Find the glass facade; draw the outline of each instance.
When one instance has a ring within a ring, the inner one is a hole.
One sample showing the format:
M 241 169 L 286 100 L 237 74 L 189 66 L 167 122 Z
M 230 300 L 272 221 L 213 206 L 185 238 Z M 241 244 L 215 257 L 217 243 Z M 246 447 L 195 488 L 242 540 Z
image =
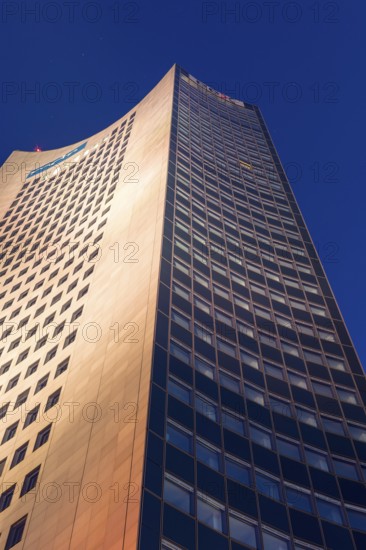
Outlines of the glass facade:
M 202 549 L 234 550 L 256 548 L 265 550 L 338 549 L 362 549 L 366 547 L 366 450 L 365 377 L 310 237 L 258 108 L 220 95 L 177 66 L 175 76 L 162 251 L 140 521 L 139 549 Z

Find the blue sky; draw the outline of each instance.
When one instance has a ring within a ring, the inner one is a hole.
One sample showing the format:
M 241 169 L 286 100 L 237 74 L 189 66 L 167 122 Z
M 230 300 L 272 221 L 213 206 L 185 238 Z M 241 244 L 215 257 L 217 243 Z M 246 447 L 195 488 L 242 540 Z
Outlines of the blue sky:
M 234 2 L 189 0 L 167 2 L 139 0 L 130 2 L 3 2 L 0 11 L 1 106 L 0 163 L 15 149 L 33 150 L 36 144 L 47 150 L 71 144 L 99 131 L 119 118 L 141 99 L 175 62 L 179 64 L 201 80 L 234 97 L 259 104 L 285 168 L 362 362 L 366 364 L 365 222 L 363 203 L 366 195 L 364 178 L 365 164 L 362 124 L 365 120 L 364 24 L 365 8 L 361 2 L 239 1 Z

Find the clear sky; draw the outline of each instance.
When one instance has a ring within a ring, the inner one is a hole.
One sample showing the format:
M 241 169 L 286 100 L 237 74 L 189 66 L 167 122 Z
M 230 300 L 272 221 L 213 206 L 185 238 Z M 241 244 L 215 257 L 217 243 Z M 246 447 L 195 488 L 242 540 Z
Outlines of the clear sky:
M 365 138 L 361 130 L 365 121 L 365 3 L 360 1 L 224 1 L 176 0 L 164 1 L 46 1 L 2 2 L 0 10 L 1 108 L 0 163 L 4 162 L 13 149 L 33 150 L 36 144 L 47 150 L 71 144 L 97 132 L 125 114 L 144 96 L 175 62 L 203 81 L 233 97 L 259 104 L 281 158 L 362 362 L 366 365 L 366 334 L 365 177 Z

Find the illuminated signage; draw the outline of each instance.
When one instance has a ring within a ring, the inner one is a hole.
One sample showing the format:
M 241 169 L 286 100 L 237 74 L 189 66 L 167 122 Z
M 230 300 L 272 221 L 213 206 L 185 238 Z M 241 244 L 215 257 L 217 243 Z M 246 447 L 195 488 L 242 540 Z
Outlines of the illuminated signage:
M 187 76 L 183 74 L 181 78 L 190 84 L 190 85 L 199 89 L 205 93 L 208 92 L 213 94 L 217 97 L 222 100 L 227 101 L 233 104 L 241 106 L 245 106 L 244 102 L 230 97 L 214 89 L 209 86 L 202 83 L 195 78 L 191 75 Z
M 34 170 L 30 172 L 27 176 L 27 178 L 29 178 L 48 170 L 61 163 L 79 152 L 84 149 L 87 143 L 88 142 L 85 142 L 69 152 L 53 161 Z

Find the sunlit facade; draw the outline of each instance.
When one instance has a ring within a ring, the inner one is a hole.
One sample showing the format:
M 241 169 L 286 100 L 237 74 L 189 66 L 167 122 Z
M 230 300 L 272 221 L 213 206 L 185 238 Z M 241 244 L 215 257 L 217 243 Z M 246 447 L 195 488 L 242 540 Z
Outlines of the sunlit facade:
M 0 198 L 1 262 L 0 459 L 0 549 L 38 549 L 241 550 L 365 549 L 366 545 L 366 451 L 365 376 L 310 237 L 258 108 L 219 94 L 175 65 L 151 92 L 131 112 L 99 134 L 60 150 L 28 153 L 15 151 L 3 166 Z

